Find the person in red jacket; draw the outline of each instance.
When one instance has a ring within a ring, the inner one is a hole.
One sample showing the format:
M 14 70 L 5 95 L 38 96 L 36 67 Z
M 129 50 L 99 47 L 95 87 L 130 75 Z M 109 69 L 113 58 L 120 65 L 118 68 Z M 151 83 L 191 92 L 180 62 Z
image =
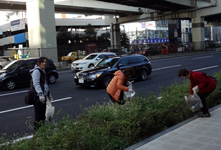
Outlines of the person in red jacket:
M 189 79 L 191 83 L 190 94 L 193 94 L 193 90 L 198 91 L 198 95 L 200 98 L 202 102 L 203 106 L 201 109 L 202 112 L 197 114 L 200 117 L 209 117 L 212 115 L 209 112 L 209 111 L 206 104 L 205 98 L 209 96 L 215 89 L 217 85 L 217 83 L 210 77 L 206 74 L 201 72 L 188 71 L 187 69 L 183 68 L 178 71 L 178 76 L 183 78 L 185 79 Z
M 135 75 L 135 71 L 134 71 L 133 67 L 130 67 L 123 70 L 124 71 L 119 70 L 114 73 L 115 76 L 114 77 L 109 84 L 106 89 L 106 90 L 110 97 L 113 102 L 118 102 L 120 104 L 124 104 L 123 95 L 123 91 L 131 91 L 131 92 L 134 90 L 127 88 L 129 87 L 125 86 L 127 82 L 131 77 Z

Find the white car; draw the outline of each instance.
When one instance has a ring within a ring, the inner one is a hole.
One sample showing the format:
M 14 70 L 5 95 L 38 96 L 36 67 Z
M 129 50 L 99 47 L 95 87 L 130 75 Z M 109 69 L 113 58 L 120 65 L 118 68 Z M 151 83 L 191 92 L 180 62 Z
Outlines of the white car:
M 79 71 L 86 70 L 86 69 L 94 67 L 99 61 L 108 56 L 116 56 L 116 54 L 111 52 L 102 52 L 98 53 L 92 53 L 88 55 L 82 59 L 78 60 L 72 62 L 71 66 L 71 70 L 75 71 Z

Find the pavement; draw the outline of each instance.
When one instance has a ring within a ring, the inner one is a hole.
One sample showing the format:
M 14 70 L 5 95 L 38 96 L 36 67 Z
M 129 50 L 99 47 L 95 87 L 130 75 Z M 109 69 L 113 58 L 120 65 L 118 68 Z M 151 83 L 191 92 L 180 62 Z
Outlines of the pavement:
M 210 108 L 211 117 L 209 118 L 199 118 L 195 116 L 176 125 L 155 135 L 129 147 L 123 150 L 221 150 L 221 105 L 216 106 L 211 109 Z

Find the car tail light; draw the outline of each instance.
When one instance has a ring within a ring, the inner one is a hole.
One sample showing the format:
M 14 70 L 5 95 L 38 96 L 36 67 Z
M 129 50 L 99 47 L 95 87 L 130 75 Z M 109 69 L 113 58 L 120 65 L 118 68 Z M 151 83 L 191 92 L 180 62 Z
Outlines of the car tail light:
M 63 58 L 62 56 L 61 60 L 65 59 Z
M 70 57 L 67 59 L 70 60 Z
M 140 52 L 137 53 L 140 54 Z
M 110 50 L 106 51 L 109 52 L 109 51 Z
M 145 52 L 142 53 L 145 54 Z

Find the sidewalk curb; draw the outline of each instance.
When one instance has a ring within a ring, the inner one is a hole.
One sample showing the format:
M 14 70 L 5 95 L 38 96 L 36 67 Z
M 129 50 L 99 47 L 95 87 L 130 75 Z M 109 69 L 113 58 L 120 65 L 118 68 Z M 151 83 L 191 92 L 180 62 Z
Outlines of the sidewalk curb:
M 176 129 L 194 120 L 198 118 L 195 114 L 194 116 L 177 124 L 171 127 L 156 134 L 152 136 L 137 143 L 129 147 L 124 149 L 125 150 L 134 150 L 150 142 L 163 135 Z M 210 113 L 211 112 L 221 107 L 221 104 L 220 104 L 216 106 L 213 106 L 215 107 L 209 109 Z

